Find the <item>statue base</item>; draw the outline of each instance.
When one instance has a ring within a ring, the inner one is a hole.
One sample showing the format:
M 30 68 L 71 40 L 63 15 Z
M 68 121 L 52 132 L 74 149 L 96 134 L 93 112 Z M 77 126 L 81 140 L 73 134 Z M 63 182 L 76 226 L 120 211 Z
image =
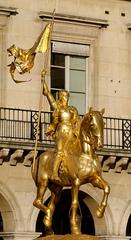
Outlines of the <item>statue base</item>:
M 100 240 L 100 238 L 94 236 L 83 234 L 78 235 L 72 234 L 67 234 L 65 235 L 50 235 L 43 237 L 39 237 L 35 240 Z

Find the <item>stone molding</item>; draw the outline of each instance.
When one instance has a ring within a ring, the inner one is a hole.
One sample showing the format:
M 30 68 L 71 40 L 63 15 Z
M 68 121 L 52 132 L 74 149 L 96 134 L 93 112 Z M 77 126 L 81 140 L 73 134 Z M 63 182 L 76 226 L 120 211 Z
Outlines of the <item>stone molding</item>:
M 18 162 L 19 163 L 20 163 L 27 167 L 30 167 L 33 160 L 34 154 L 34 145 L 33 143 L 29 144 L 30 143 L 22 144 L 21 142 L 13 144 L 14 143 L 2 143 L 1 141 L 0 146 L 0 164 L 1 166 L 4 162 L 8 162 L 10 166 L 16 166 Z M 111 171 L 115 173 L 122 173 L 123 171 L 129 174 L 131 174 L 131 160 L 130 162 L 131 157 L 131 153 L 128 151 L 103 149 L 102 151 L 97 151 L 98 156 L 101 163 L 102 168 L 103 172 L 109 172 Z M 51 149 L 53 149 L 54 145 L 50 145 L 40 144 L 37 149 L 37 156 L 38 156 L 44 151 Z
M 2 237 L 5 239 L 11 240 L 14 239 L 20 240 L 23 239 L 27 240 L 30 239 L 28 240 L 36 239 L 39 235 L 40 237 L 40 233 L 36 232 L 1 232 L 0 235 Z
M 80 24 L 84 24 L 93 25 L 99 28 L 107 28 L 109 25 L 108 21 L 104 19 L 91 18 L 87 17 L 77 16 L 72 15 L 58 14 L 56 12 L 54 21 L 61 22 L 75 23 Z M 39 18 L 43 20 L 51 20 L 52 18 L 52 13 L 48 12 L 46 12 L 40 11 L 39 14 Z
M 129 29 L 131 32 L 131 23 L 127 24 L 128 31 Z
M 18 14 L 18 11 L 17 13 L 16 8 L 10 8 L 12 7 L 6 8 L 8 7 L 1 7 L 0 5 L 0 27 L 5 27 L 7 25 L 8 21 L 8 17 L 12 16 L 10 15 L 14 15 Z
M 0 15 L 4 15 L 9 16 L 18 14 L 18 13 L 16 8 L 8 7 L 10 8 L 0 6 Z

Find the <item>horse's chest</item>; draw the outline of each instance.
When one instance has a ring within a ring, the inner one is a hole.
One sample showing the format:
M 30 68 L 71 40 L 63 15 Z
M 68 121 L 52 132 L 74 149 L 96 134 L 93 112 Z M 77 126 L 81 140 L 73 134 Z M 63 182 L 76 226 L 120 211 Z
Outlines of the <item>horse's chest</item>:
M 100 164 L 97 158 L 94 158 L 94 159 L 88 156 L 84 157 L 86 156 L 81 156 L 80 158 L 79 173 L 79 174 L 83 176 L 83 175 L 90 176 L 95 175 L 93 174 L 100 171 Z

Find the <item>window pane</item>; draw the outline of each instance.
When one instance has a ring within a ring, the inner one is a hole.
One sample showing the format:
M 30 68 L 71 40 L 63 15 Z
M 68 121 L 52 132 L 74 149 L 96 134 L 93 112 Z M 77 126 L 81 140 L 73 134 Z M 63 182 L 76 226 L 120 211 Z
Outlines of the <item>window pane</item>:
M 65 87 L 65 69 L 57 68 L 51 68 L 51 88 L 55 88 L 64 89 Z
M 75 106 L 77 109 L 80 115 L 84 115 L 85 113 L 85 106 L 86 108 L 85 103 L 86 103 L 85 100 L 85 94 L 75 93 L 70 93 L 70 101 L 69 102 L 71 106 Z
M 61 54 L 53 53 L 51 55 L 51 65 L 62 66 L 64 67 L 65 65 L 65 55 Z
M 70 68 L 72 69 L 76 69 L 85 70 L 86 68 L 86 58 L 82 57 L 72 57 L 74 56 L 70 57 Z
M 53 96 L 57 101 L 58 99 L 58 92 L 60 91 L 56 90 L 51 90 L 51 92 Z
M 86 76 L 85 71 L 74 70 L 70 70 L 70 91 L 85 92 L 85 84 Z

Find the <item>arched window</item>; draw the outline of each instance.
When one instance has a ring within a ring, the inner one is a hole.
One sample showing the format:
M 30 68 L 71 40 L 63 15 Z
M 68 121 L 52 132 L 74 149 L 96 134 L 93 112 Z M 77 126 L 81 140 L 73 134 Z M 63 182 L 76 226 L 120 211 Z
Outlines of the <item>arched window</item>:
M 0 232 L 3 232 L 3 222 L 2 217 L 0 212 Z
M 2 217 L 0 212 L 0 232 L 3 232 L 3 222 Z M 0 236 L 0 240 L 3 240 L 3 237 Z
M 131 236 L 131 214 L 130 214 L 127 225 L 126 232 L 126 236 Z

